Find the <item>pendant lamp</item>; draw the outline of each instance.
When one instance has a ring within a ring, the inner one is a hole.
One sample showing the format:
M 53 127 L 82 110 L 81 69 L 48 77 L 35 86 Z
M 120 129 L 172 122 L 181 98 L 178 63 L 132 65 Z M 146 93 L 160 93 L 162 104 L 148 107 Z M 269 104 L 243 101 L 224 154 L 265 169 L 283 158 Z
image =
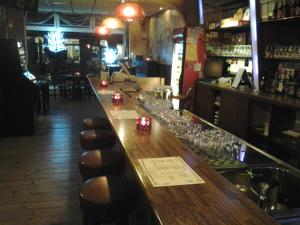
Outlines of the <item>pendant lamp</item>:
M 110 16 L 112 17 L 106 17 L 102 22 L 102 26 L 108 27 L 107 28 L 112 30 L 115 29 L 124 29 L 124 25 L 122 21 L 118 18 L 114 17 Z
M 106 26 L 97 26 L 95 32 L 96 30 L 96 33 L 102 36 L 106 36 L 111 34 L 110 28 L 109 30 Z
M 140 4 L 132 2 L 122 2 L 118 4 L 114 11 L 114 15 L 123 21 L 127 21 L 128 22 L 133 21 L 140 20 L 144 19 L 145 15 L 145 13 L 143 9 Z

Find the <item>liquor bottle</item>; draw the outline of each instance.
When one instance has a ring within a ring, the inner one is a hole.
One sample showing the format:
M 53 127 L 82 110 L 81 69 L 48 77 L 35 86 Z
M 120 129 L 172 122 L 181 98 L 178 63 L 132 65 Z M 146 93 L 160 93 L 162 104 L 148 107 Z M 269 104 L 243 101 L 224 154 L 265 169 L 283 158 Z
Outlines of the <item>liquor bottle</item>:
M 276 92 L 280 94 L 284 93 L 283 92 L 284 86 L 284 80 L 282 75 L 282 73 L 279 77 L 276 88 Z
M 294 80 L 296 80 L 296 85 L 295 96 L 298 98 L 300 98 L 300 72 L 299 70 L 296 76 L 294 77 L 298 78 Z
M 295 16 L 296 10 L 296 8 L 297 0 L 294 0 L 290 10 L 290 16 L 293 16 L 291 17 Z
M 277 17 L 278 8 L 278 4 L 276 0 L 274 7 L 272 17 L 272 19 L 276 19 Z
M 277 72 L 276 70 L 275 75 L 272 81 L 271 82 L 270 87 L 270 91 L 271 93 L 275 93 L 276 91 L 278 80 L 278 70 Z
M 282 15 L 283 18 L 290 17 L 290 8 L 288 3 L 287 0 L 286 0 L 283 8 Z
M 281 19 L 282 18 L 283 10 L 283 6 L 282 2 L 280 2 L 277 12 L 277 19 Z
M 289 69 L 285 70 L 285 72 L 283 84 L 283 94 L 286 94 L 287 96 L 289 87 L 289 82 L 291 78 L 292 72 L 290 69 L 288 70 Z
M 289 81 L 288 88 L 288 95 L 292 97 L 294 97 L 296 93 L 297 84 L 294 78 L 294 76 L 292 76 Z
M 266 90 L 266 80 L 265 76 L 262 76 L 260 80 L 260 90 L 263 92 L 267 91 Z
M 297 0 L 295 14 L 295 16 L 300 16 L 300 0 Z

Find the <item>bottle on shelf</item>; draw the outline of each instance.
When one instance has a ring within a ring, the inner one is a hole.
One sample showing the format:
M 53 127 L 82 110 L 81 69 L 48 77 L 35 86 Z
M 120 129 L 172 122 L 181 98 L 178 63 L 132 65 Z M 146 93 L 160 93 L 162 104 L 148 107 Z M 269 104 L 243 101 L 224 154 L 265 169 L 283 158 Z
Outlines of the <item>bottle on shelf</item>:
M 260 89 L 261 91 L 265 92 L 266 90 L 266 86 L 267 82 L 266 81 L 266 77 L 264 76 L 262 76 L 260 80 L 260 85 L 259 83 Z
M 298 98 L 300 98 L 300 71 L 298 70 L 296 75 L 295 76 L 296 88 L 295 92 L 295 96 Z
M 284 83 L 283 74 L 281 73 L 280 75 L 279 73 L 278 80 L 276 88 L 276 91 L 277 93 L 282 94 L 283 92 L 284 87 Z
M 275 18 L 280 19 L 281 19 L 283 14 L 283 4 L 280 0 L 280 3 L 278 7 L 277 13 L 277 17 Z
M 290 9 L 290 16 L 292 16 L 292 17 L 296 15 L 296 8 L 297 0 L 293 0 L 293 2 Z
M 300 0 L 297 0 L 295 12 L 295 16 L 300 16 Z
M 271 82 L 270 89 L 270 93 L 275 93 L 276 91 L 276 89 L 278 85 L 278 71 L 276 71 L 273 79 Z
M 293 75 L 291 75 L 291 76 L 288 83 L 288 96 L 294 97 L 296 93 L 297 83 Z
M 290 7 L 287 0 L 285 0 L 284 7 L 283 6 L 282 16 L 283 18 L 290 17 Z
M 288 94 L 289 82 L 292 72 L 291 70 L 285 70 L 284 76 L 283 87 L 283 94 L 287 95 Z
M 274 7 L 272 17 L 272 19 L 276 19 L 277 18 L 278 8 L 278 3 L 276 0 Z

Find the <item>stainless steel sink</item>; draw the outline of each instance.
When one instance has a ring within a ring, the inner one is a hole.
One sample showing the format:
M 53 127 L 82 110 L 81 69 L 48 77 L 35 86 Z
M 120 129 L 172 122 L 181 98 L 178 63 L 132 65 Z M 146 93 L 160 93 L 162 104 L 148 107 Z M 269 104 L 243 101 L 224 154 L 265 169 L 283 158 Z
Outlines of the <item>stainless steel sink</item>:
M 282 168 L 278 166 L 260 166 L 258 167 L 252 167 L 241 170 L 233 170 L 221 171 L 222 175 L 234 184 L 239 190 L 243 192 L 263 209 L 267 212 L 272 212 L 295 208 L 300 208 L 300 176 L 287 169 Z

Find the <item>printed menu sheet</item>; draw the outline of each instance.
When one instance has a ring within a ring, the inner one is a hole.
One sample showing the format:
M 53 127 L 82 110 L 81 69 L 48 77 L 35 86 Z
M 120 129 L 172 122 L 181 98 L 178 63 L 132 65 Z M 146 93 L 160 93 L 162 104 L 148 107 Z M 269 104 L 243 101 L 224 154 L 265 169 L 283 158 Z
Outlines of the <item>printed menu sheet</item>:
M 153 186 L 155 187 L 176 186 L 181 185 L 202 184 L 206 182 L 193 171 L 187 163 L 180 157 L 165 157 L 161 158 L 153 158 L 137 159 L 146 173 L 148 178 Z
M 97 93 L 101 95 L 106 95 L 113 94 L 116 92 L 112 90 L 98 90 Z
M 110 111 L 111 115 L 112 115 L 113 119 L 135 119 L 140 115 L 134 110 L 119 110 L 115 111 Z

